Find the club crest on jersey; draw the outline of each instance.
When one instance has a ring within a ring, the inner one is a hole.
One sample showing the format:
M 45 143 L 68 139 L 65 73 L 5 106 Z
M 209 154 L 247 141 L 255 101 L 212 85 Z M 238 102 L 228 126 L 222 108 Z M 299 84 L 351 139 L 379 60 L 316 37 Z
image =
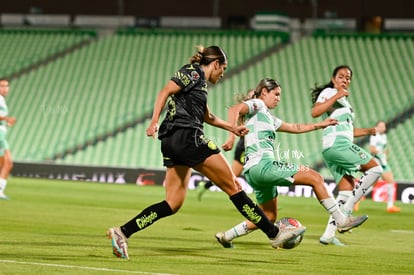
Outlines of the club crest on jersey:
M 258 105 L 255 103 L 253 103 L 253 110 L 255 111 L 259 109 Z
M 200 77 L 199 73 L 197 71 L 193 71 L 190 73 L 190 77 L 192 81 L 197 81 Z
M 366 159 L 367 157 L 367 156 L 364 152 L 360 152 L 359 155 L 361 159 Z

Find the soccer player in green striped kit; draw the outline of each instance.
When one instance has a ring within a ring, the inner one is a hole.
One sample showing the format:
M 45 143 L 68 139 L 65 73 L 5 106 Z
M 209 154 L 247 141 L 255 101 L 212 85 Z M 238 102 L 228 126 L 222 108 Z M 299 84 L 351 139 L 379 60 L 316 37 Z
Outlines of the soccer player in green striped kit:
M 355 137 L 376 134 L 376 128 L 354 128 L 354 120 L 355 116 L 354 111 L 348 100 L 349 93 L 348 91 L 353 75 L 351 68 L 346 65 L 342 65 L 335 68 L 330 81 L 328 84 L 314 88 L 312 92 L 312 117 L 330 117 L 338 120 L 338 124 L 334 126 L 329 126 L 323 130 L 322 145 L 322 154 L 326 164 L 333 176 L 337 184 L 338 192 L 337 200 L 343 211 L 351 214 L 354 206 L 367 192 L 383 173 L 383 169 L 373 158 L 370 153 L 357 145 L 353 141 Z M 325 232 L 320 238 L 320 243 L 326 245 L 331 244 L 339 246 L 345 245 L 335 237 L 336 225 L 331 216 L 328 222 Z M 359 171 L 365 173 L 359 180 L 358 188 L 354 188 L 355 173 Z
M 275 79 L 265 78 L 258 83 L 253 98 L 229 108 L 228 117 L 230 123 L 235 124 L 242 119 L 249 131 L 245 137 L 245 154 L 244 175 L 248 183 L 254 190 L 257 203 L 271 221 L 275 221 L 277 217 L 277 206 L 278 186 L 305 185 L 312 187 L 316 197 L 324 208 L 334 219 L 340 232 L 344 232 L 360 225 L 366 220 L 368 216 L 355 217 L 344 215 L 340 210 L 337 202 L 329 192 L 322 176 L 314 170 L 306 166 L 278 160 L 275 155 L 275 143 L 278 139 L 277 132 L 283 132 L 295 134 L 304 133 L 324 128 L 330 125 L 336 125 L 337 119 L 328 118 L 321 122 L 308 124 L 300 123 L 288 123 L 271 114 L 270 110 L 276 108 L 280 102 L 282 90 L 280 85 Z M 215 236 L 218 242 L 225 248 L 233 247 L 233 239 L 246 235 L 258 228 L 254 224 L 246 220 L 223 232 L 218 232 Z
M 13 126 L 16 121 L 17 120 L 13 117 L 8 116 L 8 107 L 5 98 L 9 92 L 9 81 L 6 79 L 0 79 L 0 199 L 8 199 L 4 192 L 7 184 L 7 180 L 13 165 L 8 143 L 6 139 L 7 128 L 10 126 Z
M 394 187 L 395 182 L 394 180 L 392 171 L 387 159 L 388 159 L 388 153 L 389 151 L 387 146 L 386 125 L 385 121 L 378 121 L 376 125 L 377 133 L 375 136 L 370 136 L 370 151 L 373 156 L 379 163 L 382 167 L 384 171 L 382 175 L 383 180 L 387 183 L 387 213 L 399 213 L 401 209 L 394 205 L 395 200 Z

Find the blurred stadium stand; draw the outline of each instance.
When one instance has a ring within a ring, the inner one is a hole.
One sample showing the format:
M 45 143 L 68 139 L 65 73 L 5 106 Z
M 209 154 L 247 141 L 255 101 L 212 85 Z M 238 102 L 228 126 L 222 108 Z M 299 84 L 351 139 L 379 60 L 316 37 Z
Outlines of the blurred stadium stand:
M 351 101 L 355 107 L 358 127 L 371 127 L 379 118 L 388 122 L 391 152 L 390 161 L 394 166 L 395 179 L 414 182 L 414 171 L 410 166 L 414 157 L 414 147 L 410 136 L 414 129 L 414 98 L 412 94 L 414 74 L 414 22 L 409 11 L 400 12 L 401 18 L 395 18 L 394 8 L 388 10 L 388 15 L 377 17 L 379 13 L 355 11 L 353 18 L 346 7 L 343 14 L 335 14 L 335 8 L 325 1 L 280 1 L 282 6 L 263 7 L 263 1 L 258 1 L 258 6 L 245 11 L 237 24 L 228 21 L 231 16 L 234 20 L 241 11 L 236 8 L 236 14 L 226 14 L 221 0 L 205 14 L 185 15 L 171 9 L 171 15 L 165 16 L 133 12 L 131 1 L 124 1 L 124 12 L 94 14 L 86 6 L 84 13 L 74 11 L 64 15 L 58 8 L 52 12 L 50 1 L 43 1 L 44 6 L 31 11 L 6 7 L 0 17 L 0 35 L 1 53 L 0 76 L 11 78 L 11 92 L 8 99 L 10 112 L 19 119 L 9 134 L 14 161 L 82 165 L 136 167 L 163 169 L 158 142 L 145 137 L 145 131 L 157 92 L 178 68 L 190 57 L 195 45 L 218 44 L 226 50 L 230 60 L 229 69 L 220 85 L 210 87 L 209 101 L 214 113 L 226 118 L 226 108 L 234 102 L 234 93 L 243 93 L 264 77 L 275 77 L 283 84 L 282 104 L 274 111 L 276 115 L 289 122 L 313 122 L 310 113 L 310 90 L 316 83 L 323 84 L 329 81 L 331 71 L 336 65 L 346 63 L 352 67 L 354 72 Z M 279 156 L 315 167 L 326 176 L 331 177 L 321 161 L 319 132 L 302 135 L 280 134 Z M 227 138 L 224 131 L 206 126 L 206 133 L 220 145 Z M 305 6 L 303 14 L 291 12 L 289 2 Z M 362 146 L 366 146 L 367 139 L 357 139 Z M 396 1 L 393 7 L 397 7 L 405 1 Z M 230 161 L 233 155 L 225 154 Z

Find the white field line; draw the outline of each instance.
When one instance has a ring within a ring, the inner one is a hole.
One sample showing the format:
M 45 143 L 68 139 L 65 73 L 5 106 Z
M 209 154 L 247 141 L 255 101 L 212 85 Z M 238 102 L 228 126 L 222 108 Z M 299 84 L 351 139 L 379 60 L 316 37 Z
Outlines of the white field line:
M 161 273 L 157 273 L 141 271 L 125 270 L 116 269 L 104 268 L 100 268 L 84 266 L 76 266 L 72 265 L 56 264 L 47 263 L 29 262 L 22 261 L 8 260 L 4 260 L 0 259 L 0 263 L 22 264 L 27 265 L 31 265 L 55 267 L 71 269 L 79 269 L 86 270 L 99 271 L 114 272 L 118 272 L 136 274 L 158 275 L 176 275 L 178 274 Z

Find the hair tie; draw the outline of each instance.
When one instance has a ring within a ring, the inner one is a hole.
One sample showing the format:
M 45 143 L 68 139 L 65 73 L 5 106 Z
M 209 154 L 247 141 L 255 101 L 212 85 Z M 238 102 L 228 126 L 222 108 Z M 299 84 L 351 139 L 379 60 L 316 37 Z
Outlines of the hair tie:
M 198 51 L 198 54 L 202 56 L 204 55 L 202 52 Z

